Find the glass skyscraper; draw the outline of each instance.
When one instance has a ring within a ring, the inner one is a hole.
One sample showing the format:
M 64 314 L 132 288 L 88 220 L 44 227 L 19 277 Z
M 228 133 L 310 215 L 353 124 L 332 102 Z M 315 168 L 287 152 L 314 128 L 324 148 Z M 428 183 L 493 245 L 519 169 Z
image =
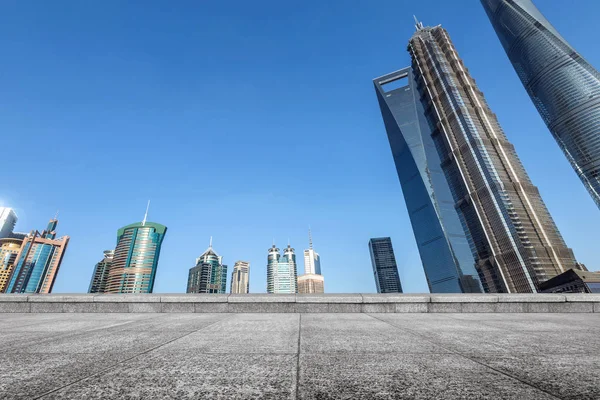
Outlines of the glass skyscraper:
M 482 291 L 473 256 L 464 230 L 459 218 L 449 186 L 441 167 L 440 159 L 431 136 L 432 130 L 428 124 L 417 87 L 413 70 L 409 67 L 374 79 L 375 89 L 396 168 L 399 178 L 430 292 L 435 293 L 476 293 Z
M 309 249 L 304 249 L 304 274 L 299 276 L 297 280 L 298 288 L 298 293 L 304 294 L 311 293 L 324 293 L 324 278 L 321 274 L 320 255 L 313 249 L 312 236 L 310 229 L 309 230 Z
M 545 18 L 530 0 L 480 0 L 516 72 L 541 116 L 570 163 L 596 203 L 600 208 L 600 74 L 578 53 L 569 44 Z M 592 27 L 590 33 L 596 32 Z
M 395 257 L 390 237 L 384 237 L 382 238 L 373 238 L 369 240 L 369 248 L 374 276 L 377 290 L 378 293 L 402 293 L 402 289 L 400 281 Z
M 105 250 L 103 259 L 96 264 L 94 270 L 89 286 L 88 293 L 105 293 L 110 269 L 113 263 L 114 251 L 112 250 Z
M 280 249 L 273 245 L 268 252 L 267 279 L 267 293 L 297 293 L 297 269 L 295 253 L 294 249 L 288 244 L 282 257 L 280 253 Z
M 209 247 L 201 256 L 196 259 L 196 265 L 189 270 L 188 278 L 187 293 L 213 293 L 222 294 L 226 293 L 227 269 L 227 265 L 223 265 L 222 258 L 212 249 L 212 237 Z
M 14 228 L 17 221 L 17 216 L 12 208 L 5 207 L 0 207 L 0 239 L 5 238 L 11 237 Z
M 46 229 L 41 233 L 36 230 L 31 232 L 23 239 L 23 243 L 15 262 L 11 278 L 6 289 L 6 293 L 51 293 L 53 286 L 70 238 L 66 236 L 56 239 L 56 228 L 58 223 L 58 219 L 51 219 L 48 224 Z
M 481 282 L 486 292 L 536 292 L 540 283 L 577 266 L 572 250 L 566 246 L 537 189 L 531 182 L 516 154 L 514 147 L 509 143 L 496 118 L 459 56 L 446 30 L 440 27 L 424 27 L 418 22 L 416 32 L 409 41 L 408 50 L 411 56 L 417 91 L 423 106 L 440 160 L 440 165 L 448 183 L 460 218 L 471 246 Z
M 117 242 L 112 263 L 109 269 L 105 293 L 152 293 L 158 264 L 161 246 L 168 227 L 157 223 L 149 222 L 144 221 L 128 225 L 118 230 L 117 235 Z

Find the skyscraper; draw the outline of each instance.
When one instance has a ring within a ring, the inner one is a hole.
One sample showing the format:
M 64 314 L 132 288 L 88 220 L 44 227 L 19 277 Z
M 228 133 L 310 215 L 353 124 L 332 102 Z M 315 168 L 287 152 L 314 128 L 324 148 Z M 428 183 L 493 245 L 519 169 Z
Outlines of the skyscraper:
M 530 0 L 480 0 L 516 72 L 541 116 L 570 163 L 597 205 L 600 208 L 600 75 L 579 53 L 578 54 L 545 18 Z
M 0 293 L 5 292 L 11 275 L 14 268 L 17 257 L 22 245 L 23 241 L 22 239 L 14 238 L 0 238 Z
M 222 264 L 222 257 L 215 252 L 212 247 L 212 236 L 209 247 L 201 256 L 196 259 L 196 265 L 189 270 L 187 290 L 187 293 L 218 293 L 222 294 L 226 293 L 227 265 Z
M 5 207 L 0 207 L 0 239 L 10 237 L 12 233 L 18 218 L 13 209 Z
M 304 250 L 304 274 L 299 276 L 297 280 L 298 284 L 298 293 L 304 294 L 307 293 L 324 293 L 324 278 L 321 274 L 320 256 L 313 248 L 311 229 L 309 229 L 309 249 Z
M 432 136 L 459 215 L 471 245 L 480 279 L 486 292 L 536 292 L 538 284 L 576 265 L 572 250 L 567 247 L 538 192 L 531 182 L 521 163 L 480 91 L 464 65 L 445 30 L 439 26 L 431 28 L 418 23 L 416 32 L 409 41 L 408 49 L 412 59 L 412 69 L 415 76 L 416 86 L 432 131 Z
M 297 293 L 297 269 L 294 249 L 288 244 L 282 257 L 280 253 L 280 249 L 274 245 L 269 249 L 267 271 L 267 293 Z
M 108 270 L 108 276 L 105 293 L 152 293 L 162 244 L 167 230 L 166 226 L 157 223 L 147 222 L 147 209 L 143 221 L 120 228 L 117 233 L 117 243 L 114 253 L 112 264 Z
M 96 264 L 93 273 L 88 291 L 88 293 L 105 293 L 106 291 L 109 274 L 110 269 L 113 263 L 114 254 L 114 250 L 105 250 L 103 259 Z
M 468 241 L 453 200 L 449 185 L 440 165 L 440 159 L 431 136 L 432 130 L 428 124 L 423 105 L 420 101 L 420 97 L 412 68 L 408 67 L 378 78 L 373 81 L 396 168 L 401 185 L 417 246 L 431 293 L 474 293 L 483 292 L 475 266 L 475 262 Z
M 381 238 L 371 238 L 369 241 L 369 248 L 373 270 L 376 285 L 378 293 L 402 293 L 402 289 L 399 277 L 398 270 L 390 237 L 383 237 Z
M 59 221 L 55 218 L 50 220 L 46 229 L 41 233 L 36 230 L 32 231 L 24 238 L 19 253 L 16 258 L 13 271 L 8 285 L 6 289 L 6 293 L 51 293 L 53 286 L 70 238 L 66 236 L 56 239 L 56 228 Z
M 230 293 L 235 294 L 245 294 L 249 293 L 249 270 L 250 266 L 249 262 L 243 261 L 236 261 L 234 265 L 231 280 Z

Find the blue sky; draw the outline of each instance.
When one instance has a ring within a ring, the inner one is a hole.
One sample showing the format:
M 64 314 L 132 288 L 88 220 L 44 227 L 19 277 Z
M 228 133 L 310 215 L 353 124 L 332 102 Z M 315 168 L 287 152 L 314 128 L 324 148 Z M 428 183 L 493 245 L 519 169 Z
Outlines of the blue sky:
M 308 245 L 307 227 L 312 226 L 315 249 L 321 254 L 327 292 L 375 292 L 367 244 L 369 237 L 391 236 L 405 293 L 428 291 L 371 80 L 410 64 L 406 44 L 413 31 L 413 13 L 427 25 L 444 25 L 542 195 L 568 245 L 591 270 L 598 269 L 600 214 L 527 97 L 478 1 L 457 0 L 387 1 L 151 1 L 11 1 L 3 1 L 0 17 L 0 125 L 3 167 L 0 204 L 15 208 L 19 216 L 17 231 L 42 229 L 59 208 L 59 234 L 72 237 L 53 292 L 86 292 L 94 264 L 101 259 L 103 250 L 115 247 L 117 228 L 142 219 L 147 199 L 152 199 L 149 219 L 167 226 L 154 292 L 184 292 L 189 269 L 214 236 L 214 248 L 231 268 L 237 259 L 251 261 L 251 292 L 266 291 L 266 257 L 273 238 L 282 249 L 289 239 L 299 256 Z M 578 0 L 565 7 L 563 0 L 537 0 L 538 7 L 566 39 L 596 67 L 600 66 L 595 27 L 600 6 L 597 0 Z

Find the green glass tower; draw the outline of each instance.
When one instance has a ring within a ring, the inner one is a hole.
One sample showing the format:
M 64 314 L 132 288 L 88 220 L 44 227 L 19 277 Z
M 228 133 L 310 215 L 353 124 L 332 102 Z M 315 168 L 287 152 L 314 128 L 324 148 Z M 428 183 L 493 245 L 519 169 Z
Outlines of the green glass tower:
M 226 293 L 227 271 L 227 266 L 222 263 L 222 257 L 215 252 L 212 247 L 212 237 L 209 246 L 209 247 L 201 256 L 196 259 L 196 265 L 189 270 L 187 289 L 187 293 L 209 293 L 222 294 Z

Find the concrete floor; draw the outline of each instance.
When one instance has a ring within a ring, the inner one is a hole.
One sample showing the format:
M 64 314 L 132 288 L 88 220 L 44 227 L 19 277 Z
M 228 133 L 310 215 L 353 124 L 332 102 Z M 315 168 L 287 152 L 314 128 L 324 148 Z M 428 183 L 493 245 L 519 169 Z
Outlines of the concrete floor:
M 313 399 L 600 399 L 600 314 L 0 314 L 0 399 L 188 399 L 237 398 L 284 399 L 288 398 Z

